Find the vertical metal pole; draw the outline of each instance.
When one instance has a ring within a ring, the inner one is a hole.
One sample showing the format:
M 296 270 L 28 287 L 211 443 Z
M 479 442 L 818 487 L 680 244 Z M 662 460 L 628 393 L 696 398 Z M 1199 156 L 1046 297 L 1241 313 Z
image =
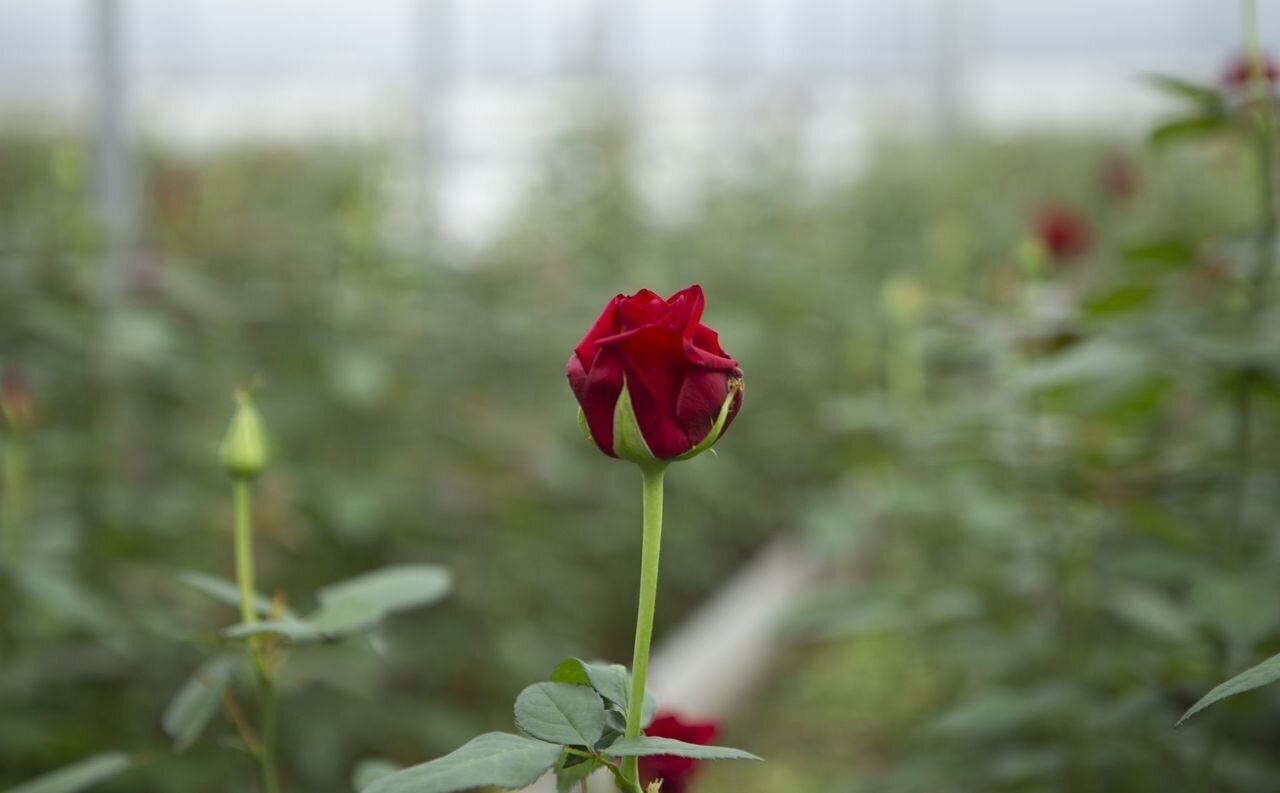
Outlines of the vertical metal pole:
M 588 42 L 588 71 L 601 87 L 608 113 L 625 117 L 638 85 L 640 62 L 640 20 L 641 6 L 633 0 L 597 0 L 592 10 L 593 17 L 588 34 L 592 40 Z
M 950 138 L 960 131 L 964 122 L 963 116 L 965 11 L 961 6 L 961 0 L 934 0 L 934 27 L 931 89 L 935 126 L 941 138 Z
M 109 305 L 114 303 L 126 280 L 127 251 L 134 240 L 136 205 L 128 128 L 128 97 L 123 34 L 123 0 L 89 0 L 92 49 L 93 121 L 94 133 L 95 179 L 93 196 L 94 210 L 106 236 L 101 287 L 104 301 Z
M 454 49 L 455 7 L 453 0 L 419 0 L 417 7 L 417 30 L 416 43 L 417 59 L 416 80 L 419 166 L 417 170 L 420 175 L 419 195 L 423 203 L 423 216 L 438 222 L 440 196 L 437 186 L 444 167 L 444 157 L 449 147 L 449 119 L 448 108 L 456 58 Z

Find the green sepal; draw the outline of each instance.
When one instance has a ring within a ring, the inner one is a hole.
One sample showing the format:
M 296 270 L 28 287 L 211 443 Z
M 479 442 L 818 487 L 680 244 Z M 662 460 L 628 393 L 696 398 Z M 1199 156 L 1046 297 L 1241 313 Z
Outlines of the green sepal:
M 583 410 L 580 406 L 577 413 L 578 424 L 581 431 L 588 442 L 594 444 L 594 439 L 592 435 Z
M 613 451 L 616 456 L 643 466 L 650 466 L 663 462 L 650 451 L 639 427 L 625 378 L 623 386 L 615 406 L 613 424 Z
M 703 440 L 687 452 L 674 459 L 682 461 L 690 459 L 711 448 L 722 434 L 730 412 L 735 396 L 743 389 L 743 381 L 739 378 L 735 378 L 730 381 L 729 392 L 711 429 Z

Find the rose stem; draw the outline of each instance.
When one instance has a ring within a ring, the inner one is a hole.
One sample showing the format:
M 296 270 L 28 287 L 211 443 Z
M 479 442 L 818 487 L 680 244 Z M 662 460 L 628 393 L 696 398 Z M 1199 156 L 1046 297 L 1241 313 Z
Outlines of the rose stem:
M 664 464 L 642 467 L 643 481 L 643 531 L 640 585 L 632 671 L 632 682 L 627 713 L 625 738 L 635 738 L 641 735 L 645 689 L 656 600 L 662 527 Z M 624 758 L 623 776 L 639 788 L 637 757 Z

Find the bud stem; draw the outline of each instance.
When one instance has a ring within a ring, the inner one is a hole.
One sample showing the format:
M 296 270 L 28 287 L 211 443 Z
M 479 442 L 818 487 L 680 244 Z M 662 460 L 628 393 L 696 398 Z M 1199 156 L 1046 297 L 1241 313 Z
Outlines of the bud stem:
M 643 539 L 639 598 L 632 669 L 632 681 L 627 714 L 625 737 L 630 738 L 640 737 L 642 729 L 644 699 L 653 623 L 655 614 L 661 540 L 665 464 L 641 467 L 643 478 Z M 623 777 L 639 787 L 637 757 L 624 758 Z
M 235 551 L 236 573 L 241 602 L 242 620 L 245 624 L 254 624 L 257 620 L 255 593 L 251 514 L 251 498 L 249 481 L 243 478 L 236 478 L 233 485 L 234 505 Z
M 250 625 L 257 622 L 257 611 L 252 538 L 251 480 L 247 477 L 238 476 L 233 479 L 236 576 L 240 597 L 243 624 Z M 267 661 L 263 656 L 260 636 L 250 636 L 247 641 L 247 648 L 254 666 L 258 685 L 260 713 L 259 744 L 253 753 L 258 765 L 261 793 L 279 793 L 274 754 L 275 740 L 275 707 L 273 686 Z

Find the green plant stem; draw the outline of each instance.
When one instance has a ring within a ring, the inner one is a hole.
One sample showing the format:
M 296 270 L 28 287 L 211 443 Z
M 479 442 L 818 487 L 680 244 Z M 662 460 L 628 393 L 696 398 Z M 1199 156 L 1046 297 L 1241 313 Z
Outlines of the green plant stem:
M 242 621 L 248 625 L 256 623 L 257 617 L 255 598 L 254 566 L 252 540 L 251 505 L 250 482 L 238 477 L 233 484 L 234 504 L 234 532 L 236 575 L 239 590 Z
M 259 743 L 257 756 L 259 775 L 263 793 L 278 793 L 279 789 L 275 758 L 276 710 L 273 684 L 265 664 L 258 662 L 257 667 L 257 676 L 260 704 Z
M 27 476 L 26 449 L 21 436 L 15 431 L 3 445 L 3 509 L 0 513 L 0 558 L 14 560 L 22 543 L 23 528 L 25 523 Z
M 275 759 L 275 700 L 269 665 L 264 657 L 259 636 L 250 636 L 247 641 L 247 648 L 254 666 L 259 696 L 259 726 L 258 745 L 253 753 L 257 763 L 262 793 L 279 793 Z M 242 621 L 249 625 L 257 623 L 256 596 L 254 578 L 251 490 L 250 480 L 238 476 L 233 484 L 236 574 L 241 603 Z
M 643 529 L 641 569 L 638 607 L 632 668 L 632 682 L 628 706 L 625 734 L 627 738 L 639 737 L 642 730 L 644 698 L 657 592 L 662 525 L 664 466 L 642 467 L 643 479 Z M 622 772 L 626 780 L 639 788 L 638 758 L 625 758 Z
M 1257 149 L 1257 165 L 1259 181 L 1258 210 L 1260 216 L 1254 264 L 1250 273 L 1245 318 L 1245 333 L 1251 337 L 1266 309 L 1269 282 L 1275 269 L 1278 237 L 1277 216 L 1275 113 L 1271 87 L 1263 72 L 1264 57 L 1259 38 L 1256 0 L 1245 0 L 1243 9 L 1247 58 L 1250 65 L 1249 92 L 1257 109 L 1253 132 Z M 1252 477 L 1255 413 L 1253 401 L 1257 377 L 1251 367 L 1242 372 L 1236 393 L 1234 412 L 1234 438 L 1236 469 L 1236 483 L 1231 525 L 1232 535 L 1238 540 L 1243 536 L 1247 519 L 1247 501 Z

